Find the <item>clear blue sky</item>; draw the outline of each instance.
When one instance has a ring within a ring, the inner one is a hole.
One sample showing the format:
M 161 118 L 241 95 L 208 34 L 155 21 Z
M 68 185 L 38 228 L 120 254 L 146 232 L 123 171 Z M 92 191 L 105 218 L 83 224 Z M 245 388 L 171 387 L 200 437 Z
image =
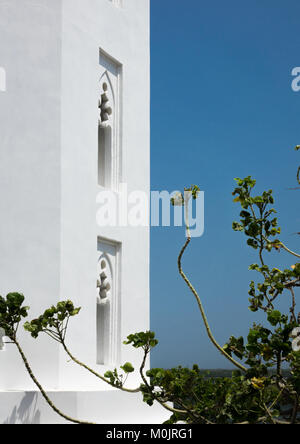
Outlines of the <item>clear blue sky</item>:
M 251 175 L 258 180 L 258 191 L 273 188 L 283 230 L 282 241 L 300 251 L 300 237 L 292 234 L 300 229 L 299 192 L 287 189 L 296 185 L 295 176 L 300 157 L 293 149 L 300 141 L 300 94 L 291 90 L 291 70 L 300 64 L 300 47 L 299 28 L 300 0 L 226 0 L 151 0 L 152 62 L 152 190 L 174 190 L 193 183 L 198 184 L 205 193 L 205 235 L 194 241 L 184 261 L 184 265 L 203 300 L 215 336 L 223 345 L 231 335 L 245 335 L 251 323 L 259 319 L 248 310 L 248 283 L 256 275 L 248 271 L 248 265 L 257 261 L 255 252 L 247 247 L 245 235 L 232 232 L 232 221 L 238 218 L 239 206 L 232 201 L 233 178 Z M 176 257 L 184 241 L 184 230 L 177 228 L 153 228 L 151 242 L 151 327 L 157 334 L 160 344 L 152 356 L 152 366 L 167 367 L 197 363 L 203 368 L 227 368 L 231 367 L 208 342 L 194 299 L 177 275 Z M 278 266 L 287 267 L 294 263 L 293 258 L 284 253 L 276 254 L 270 260 Z

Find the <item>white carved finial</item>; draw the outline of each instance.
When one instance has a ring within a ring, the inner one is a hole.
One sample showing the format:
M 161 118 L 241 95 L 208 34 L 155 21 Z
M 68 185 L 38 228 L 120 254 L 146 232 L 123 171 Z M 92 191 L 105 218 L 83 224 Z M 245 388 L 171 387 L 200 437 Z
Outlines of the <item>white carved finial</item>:
M 4 68 L 2 67 L 0 67 L 0 92 L 6 92 L 6 72 Z
M 101 95 L 101 99 L 99 100 L 100 118 L 100 124 L 104 124 L 109 121 L 110 116 L 112 115 L 113 111 L 109 103 L 109 100 L 107 92 L 108 92 L 108 86 L 106 82 L 104 82 L 102 86 L 103 92 Z
M 109 297 L 109 293 L 111 289 L 111 284 L 105 271 L 107 267 L 106 261 L 102 259 L 101 264 L 101 270 L 98 281 L 97 282 L 97 287 L 99 290 L 100 302 L 106 301 Z

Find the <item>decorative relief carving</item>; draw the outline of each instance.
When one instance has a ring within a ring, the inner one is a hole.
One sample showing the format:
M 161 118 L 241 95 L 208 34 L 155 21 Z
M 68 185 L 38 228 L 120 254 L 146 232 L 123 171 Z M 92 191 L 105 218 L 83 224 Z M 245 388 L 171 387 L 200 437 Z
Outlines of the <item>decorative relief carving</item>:
M 99 278 L 97 282 L 97 288 L 98 292 L 97 297 L 97 363 L 101 365 L 108 365 L 112 363 L 112 316 L 113 296 L 112 267 L 110 261 L 104 252 L 99 259 L 98 268 L 98 272 Z
M 96 296 L 97 300 L 97 363 L 100 365 L 117 365 L 119 358 L 120 339 L 119 310 L 119 280 L 118 276 L 119 250 L 118 244 L 107 241 L 98 240 L 98 269 L 97 292 Z
M 121 128 L 121 118 L 120 114 L 121 106 L 121 79 L 122 67 L 117 61 L 100 50 L 99 55 L 99 85 L 98 108 L 98 185 L 107 189 L 118 191 L 121 178 L 121 137 L 122 133 Z
M 108 84 L 104 81 L 102 84 L 102 90 L 103 92 L 99 101 L 99 107 L 100 113 L 99 120 L 99 124 L 102 125 L 106 126 L 106 125 L 113 113 L 113 112 L 108 95 Z
M 108 271 L 109 267 L 107 262 L 106 259 L 102 259 L 100 265 L 101 270 L 100 273 L 99 278 L 97 282 L 97 287 L 99 290 L 99 294 L 100 300 L 98 301 L 99 303 L 104 302 L 108 301 L 107 300 L 110 296 L 110 292 L 112 285 L 111 280 L 108 275 Z
M 117 148 L 116 137 L 116 133 L 117 129 L 115 123 L 114 90 L 108 73 L 106 70 L 101 77 L 100 82 L 100 87 L 101 89 L 99 103 L 99 116 L 98 139 L 98 185 L 110 189 L 115 188 L 117 180 L 116 176 L 117 172 L 116 158 L 117 156 L 116 152 Z

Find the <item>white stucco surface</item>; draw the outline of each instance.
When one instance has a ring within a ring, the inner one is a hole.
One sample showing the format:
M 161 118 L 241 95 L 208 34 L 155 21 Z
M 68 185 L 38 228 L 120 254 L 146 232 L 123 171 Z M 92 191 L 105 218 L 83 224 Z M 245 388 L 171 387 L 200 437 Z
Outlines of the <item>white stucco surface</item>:
M 0 65 L 5 70 L 7 91 L 0 93 L 0 294 L 16 291 L 24 293 L 29 306 L 31 320 L 59 300 L 72 299 L 77 306 L 83 306 L 80 316 L 71 323 L 67 340 L 75 356 L 102 373 L 107 369 L 96 364 L 96 314 L 97 238 L 106 239 L 119 243 L 121 251 L 120 295 L 120 337 L 123 341 L 129 333 L 149 329 L 149 231 L 148 227 L 134 228 L 101 228 L 96 225 L 97 166 L 98 140 L 99 50 L 103 51 L 118 62 L 122 68 L 122 88 L 121 95 L 122 115 L 120 127 L 121 161 L 119 181 L 127 183 L 129 190 L 150 190 L 149 69 L 149 0 L 123 0 L 121 8 L 108 0 L 0 0 Z M 45 337 L 35 341 L 21 329 L 19 337 L 34 371 L 47 390 L 72 391 L 79 405 L 85 391 L 109 390 L 107 397 L 113 392 L 103 383 L 69 362 L 60 346 Z M 0 353 L 0 422 L 9 414 L 3 410 L 3 399 L 8 400 L 13 410 L 22 400 L 21 393 L 12 395 L 11 391 L 30 392 L 35 389 L 13 345 L 9 344 Z M 141 353 L 120 344 L 120 363 L 130 361 L 137 367 L 141 359 Z M 129 385 L 135 386 L 139 380 L 138 376 L 132 376 Z
M 160 424 L 168 419 L 171 414 L 158 405 L 150 407 L 141 401 L 141 395 L 130 395 L 114 391 L 90 392 L 85 391 L 79 392 L 54 391 L 47 394 L 59 409 L 72 418 L 90 422 L 97 424 Z M 10 392 L 0 393 L 0 424 L 70 424 L 70 422 L 59 416 L 47 405 L 39 392 L 33 391 L 28 392 Z

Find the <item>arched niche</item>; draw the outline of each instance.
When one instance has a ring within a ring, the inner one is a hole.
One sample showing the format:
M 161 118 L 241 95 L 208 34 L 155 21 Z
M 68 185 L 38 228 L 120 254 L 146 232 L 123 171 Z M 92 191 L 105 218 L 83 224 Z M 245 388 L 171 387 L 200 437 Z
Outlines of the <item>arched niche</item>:
M 101 76 L 100 81 L 99 115 L 98 138 L 98 185 L 105 188 L 109 189 L 113 188 L 114 161 L 115 141 L 115 100 L 113 88 L 108 72 L 107 71 Z
M 100 365 L 107 365 L 111 364 L 111 351 L 112 343 L 111 345 L 112 329 L 112 314 L 113 280 L 112 266 L 107 254 L 102 254 L 99 259 L 98 263 L 97 306 L 97 363 Z

